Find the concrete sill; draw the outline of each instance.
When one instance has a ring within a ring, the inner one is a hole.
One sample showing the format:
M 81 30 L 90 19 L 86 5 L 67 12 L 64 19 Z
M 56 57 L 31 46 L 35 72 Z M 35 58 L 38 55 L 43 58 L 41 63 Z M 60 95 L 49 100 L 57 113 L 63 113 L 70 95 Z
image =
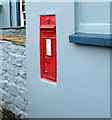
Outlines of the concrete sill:
M 69 37 L 69 42 L 71 43 L 80 44 L 84 45 L 82 44 L 87 45 L 102 46 L 105 47 L 112 47 L 112 35 L 108 34 L 97 34 L 83 33 L 79 33 L 71 35 Z

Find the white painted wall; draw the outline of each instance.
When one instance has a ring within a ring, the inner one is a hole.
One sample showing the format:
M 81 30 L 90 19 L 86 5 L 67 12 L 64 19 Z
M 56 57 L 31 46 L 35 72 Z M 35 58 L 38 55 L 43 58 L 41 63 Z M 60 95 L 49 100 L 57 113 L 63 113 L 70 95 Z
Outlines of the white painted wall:
M 75 22 L 74 15 L 75 15 L 74 10 L 74 2 L 47 2 L 49 3 L 41 2 L 28 2 L 27 5 L 27 79 L 28 83 L 29 113 L 29 117 L 32 118 L 110 118 L 110 61 L 111 63 L 110 57 L 110 53 L 111 49 L 109 48 L 93 46 L 78 45 L 69 43 L 69 35 L 74 33 Z M 57 46 L 57 62 L 58 60 L 57 69 L 58 81 L 56 84 L 52 84 L 40 78 L 40 48 L 39 44 L 40 38 L 40 15 L 44 14 L 56 14 Z M 86 18 L 81 21 L 87 23 L 94 23 L 92 22 L 100 23 L 100 18 L 96 18 L 94 14 L 93 18 L 95 19 L 93 21 L 89 19 L 87 21 Z M 82 4 L 84 11 L 87 11 L 85 7 L 86 3 Z M 103 21 L 108 24 L 108 17 Z M 107 11 L 108 4 L 106 4 L 106 11 Z M 98 9 L 98 15 L 99 17 L 100 12 Z M 108 12 L 104 12 L 104 15 Z M 98 8 L 97 4 L 96 11 Z M 101 8 L 105 5 L 103 4 Z M 90 15 L 92 14 L 87 13 Z M 107 33 L 108 31 L 104 32 Z M 91 5 L 92 8 L 92 4 Z

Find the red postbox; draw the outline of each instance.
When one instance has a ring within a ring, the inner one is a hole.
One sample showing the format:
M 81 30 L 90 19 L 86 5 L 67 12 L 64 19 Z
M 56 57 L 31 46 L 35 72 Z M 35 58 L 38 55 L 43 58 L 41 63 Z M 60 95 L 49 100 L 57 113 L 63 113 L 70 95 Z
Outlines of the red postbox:
M 52 82 L 56 82 L 57 80 L 57 58 L 56 43 L 56 16 L 54 15 L 46 15 L 44 16 L 40 16 L 40 66 L 41 74 L 41 78 L 52 81 Z

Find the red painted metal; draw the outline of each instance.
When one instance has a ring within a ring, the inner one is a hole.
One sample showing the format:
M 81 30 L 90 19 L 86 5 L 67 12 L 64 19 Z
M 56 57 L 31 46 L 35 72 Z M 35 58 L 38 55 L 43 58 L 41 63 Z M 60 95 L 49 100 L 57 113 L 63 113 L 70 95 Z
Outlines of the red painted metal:
M 56 16 L 54 15 L 48 15 L 44 16 L 40 16 L 40 66 L 41 74 L 41 78 L 54 82 L 58 81 L 57 80 L 57 57 L 56 42 Z

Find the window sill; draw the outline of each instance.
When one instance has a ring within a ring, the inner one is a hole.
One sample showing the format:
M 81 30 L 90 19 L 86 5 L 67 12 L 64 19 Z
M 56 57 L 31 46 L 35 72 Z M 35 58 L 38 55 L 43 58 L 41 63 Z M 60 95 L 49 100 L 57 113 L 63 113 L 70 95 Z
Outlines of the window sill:
M 71 35 L 69 37 L 69 42 L 71 43 L 80 44 L 84 45 L 82 44 L 87 45 L 102 46 L 105 47 L 112 47 L 112 36 L 109 34 L 97 34 L 83 33 L 79 33 Z

